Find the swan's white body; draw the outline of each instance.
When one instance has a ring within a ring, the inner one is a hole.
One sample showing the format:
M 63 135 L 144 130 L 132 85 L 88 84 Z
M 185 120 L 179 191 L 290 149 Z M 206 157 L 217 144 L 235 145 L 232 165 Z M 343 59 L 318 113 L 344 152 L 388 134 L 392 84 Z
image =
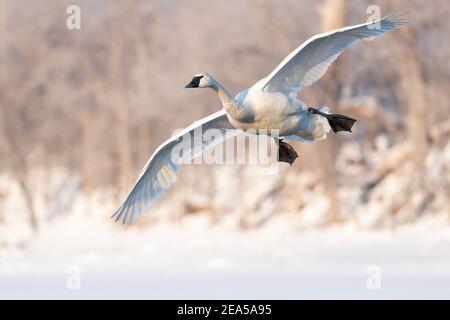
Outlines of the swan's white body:
M 295 97 L 281 92 L 269 92 L 262 89 L 266 79 L 262 79 L 250 88 L 242 91 L 235 98 L 236 102 L 245 110 L 246 119 L 237 119 L 233 118 L 232 113 L 228 113 L 228 118 L 231 124 L 236 128 L 244 130 L 252 129 L 255 130 L 278 130 L 278 135 L 282 137 L 286 137 L 290 140 L 313 141 L 325 138 L 330 129 L 327 121 L 322 117 L 312 114 L 307 111 L 307 105 Z
M 301 45 L 290 54 L 267 76 L 248 89 L 242 91 L 234 98 L 213 78 L 207 74 L 196 75 L 187 87 L 209 87 L 216 91 L 223 105 L 223 109 L 193 124 L 165 142 L 155 151 L 141 171 L 137 180 L 126 200 L 113 216 L 117 220 L 133 222 L 138 214 L 152 201 L 176 181 L 176 171 L 182 164 L 171 158 L 172 151 L 180 142 L 180 138 L 189 135 L 193 141 L 193 151 L 189 156 L 193 158 L 201 154 L 205 149 L 221 142 L 223 140 L 205 141 L 193 134 L 200 126 L 204 132 L 209 129 L 238 133 L 240 129 L 266 130 L 277 129 L 279 136 L 292 140 L 307 141 L 311 142 L 325 138 L 331 127 L 324 117 L 309 112 L 306 104 L 296 98 L 301 88 L 310 85 L 319 79 L 343 50 L 360 39 L 373 38 L 402 26 L 405 22 L 400 15 L 395 16 L 391 15 L 380 20 L 338 29 L 312 37 Z M 328 109 L 324 107 L 321 111 L 327 113 Z

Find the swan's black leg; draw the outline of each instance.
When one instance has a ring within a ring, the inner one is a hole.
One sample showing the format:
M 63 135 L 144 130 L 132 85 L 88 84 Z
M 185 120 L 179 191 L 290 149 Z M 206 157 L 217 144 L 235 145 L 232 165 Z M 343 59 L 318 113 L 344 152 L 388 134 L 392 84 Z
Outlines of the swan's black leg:
M 288 163 L 292 165 L 298 156 L 297 152 L 295 150 L 292 146 L 281 139 L 279 139 L 278 142 L 278 161 L 280 162 L 284 162 Z
M 308 111 L 309 112 L 313 114 L 318 114 L 324 117 L 328 120 L 330 126 L 334 133 L 336 133 L 340 131 L 345 131 L 352 132 L 351 130 L 353 125 L 357 120 L 344 115 L 336 114 L 330 114 L 324 113 L 314 108 L 309 108 Z

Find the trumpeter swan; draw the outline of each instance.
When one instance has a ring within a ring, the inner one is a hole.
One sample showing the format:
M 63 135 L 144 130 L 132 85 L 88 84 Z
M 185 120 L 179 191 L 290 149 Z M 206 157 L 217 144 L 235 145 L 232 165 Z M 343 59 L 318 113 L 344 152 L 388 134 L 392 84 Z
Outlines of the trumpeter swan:
M 239 129 L 248 130 L 275 129 L 279 131 L 279 136 L 288 140 L 313 141 L 325 138 L 330 129 L 336 133 L 340 131 L 350 131 L 356 120 L 346 116 L 335 114 L 330 114 L 327 107 L 309 109 L 305 103 L 297 99 L 298 92 L 304 87 L 309 86 L 318 80 L 342 51 L 360 39 L 373 38 L 404 25 L 403 14 L 391 15 L 376 21 L 342 28 L 314 36 L 306 41 L 292 52 L 266 77 L 259 81 L 251 87 L 240 92 L 236 97 L 232 97 L 222 85 L 210 75 L 205 73 L 195 75 L 185 88 L 211 88 L 216 91 L 223 106 L 223 109 L 194 123 L 159 146 L 142 169 L 136 182 L 126 199 L 113 216 L 116 221 L 133 222 L 138 214 L 152 201 L 176 181 L 176 171 L 182 163 L 174 161 L 171 157 L 172 151 L 180 142 L 181 137 L 187 135 L 194 139 L 192 157 L 196 157 L 208 147 L 219 143 L 225 139 L 216 139 L 212 141 L 199 140 L 194 134 L 195 130 L 201 127 L 203 131 L 213 128 L 220 131 Z M 280 141 L 280 160 L 292 163 L 297 156 L 294 149 L 287 143 Z

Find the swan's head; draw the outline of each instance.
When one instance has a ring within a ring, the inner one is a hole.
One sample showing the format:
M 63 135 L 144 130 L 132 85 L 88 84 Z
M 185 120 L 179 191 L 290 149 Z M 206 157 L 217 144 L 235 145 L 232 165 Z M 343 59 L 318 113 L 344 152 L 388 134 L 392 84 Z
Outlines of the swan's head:
M 185 87 L 186 88 L 204 88 L 211 87 L 212 83 L 212 78 L 208 74 L 204 73 L 200 74 L 196 74 L 192 79 Z

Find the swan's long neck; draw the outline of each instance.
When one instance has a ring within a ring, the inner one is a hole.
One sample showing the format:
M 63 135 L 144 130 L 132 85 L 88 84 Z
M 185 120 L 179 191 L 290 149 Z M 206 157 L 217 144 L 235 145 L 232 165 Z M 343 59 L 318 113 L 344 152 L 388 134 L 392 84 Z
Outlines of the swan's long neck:
M 211 77 L 211 83 L 210 87 L 217 93 L 220 100 L 224 108 L 229 115 L 233 118 L 237 120 L 242 120 L 244 117 L 244 109 L 227 91 L 219 82 Z

